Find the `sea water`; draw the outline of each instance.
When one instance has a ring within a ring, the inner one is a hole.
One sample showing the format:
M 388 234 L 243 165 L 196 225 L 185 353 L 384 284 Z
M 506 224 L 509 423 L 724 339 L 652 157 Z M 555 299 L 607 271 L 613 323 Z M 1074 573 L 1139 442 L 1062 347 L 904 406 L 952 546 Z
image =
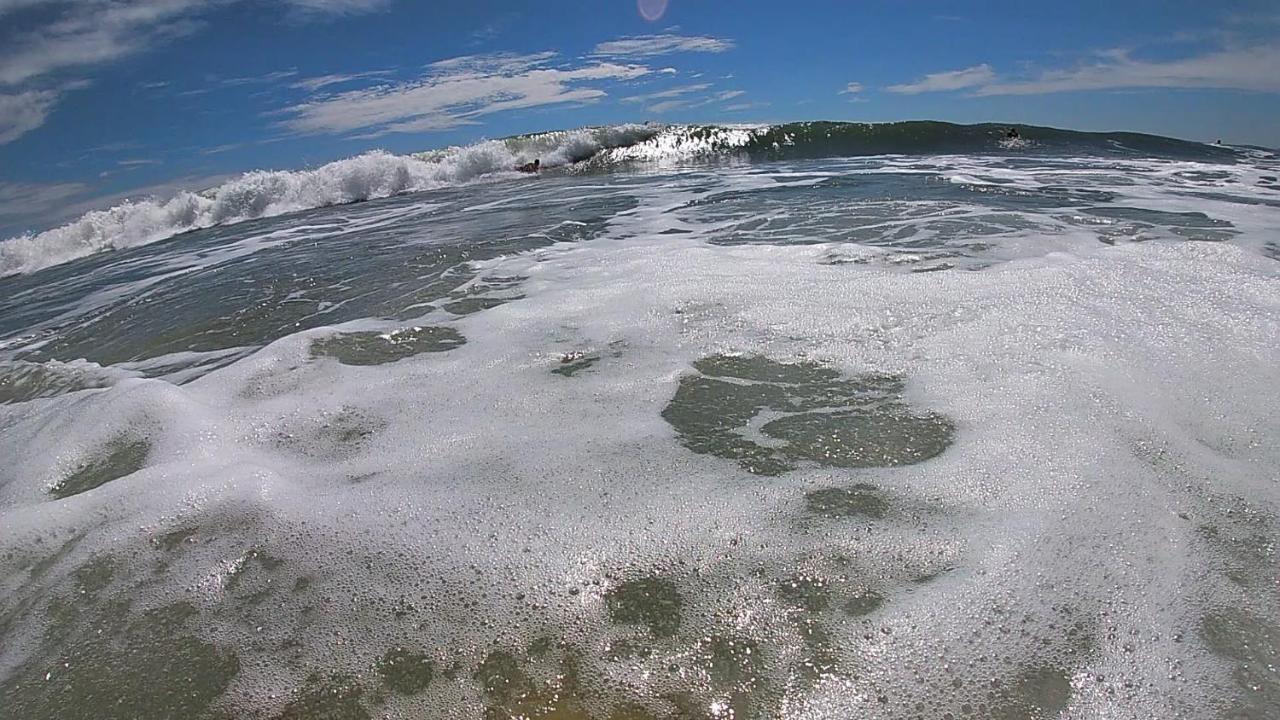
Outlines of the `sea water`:
M 877 134 L 866 155 L 814 145 L 829 126 L 577 132 L 412 158 L 365 156 L 340 167 L 237 179 L 241 213 L 209 210 L 235 187 L 190 194 L 205 215 L 159 216 L 167 201 L 143 201 L 0 246 L 8 275 L 0 283 L 0 716 L 19 718 L 1002 718 L 1273 718 L 1280 714 L 1280 187 L 1273 153 L 1025 130 L 1016 145 L 992 128 L 946 130 L 966 143 L 921 126 Z M 473 152 L 506 169 L 513 147 L 563 155 L 544 176 L 428 174 Z

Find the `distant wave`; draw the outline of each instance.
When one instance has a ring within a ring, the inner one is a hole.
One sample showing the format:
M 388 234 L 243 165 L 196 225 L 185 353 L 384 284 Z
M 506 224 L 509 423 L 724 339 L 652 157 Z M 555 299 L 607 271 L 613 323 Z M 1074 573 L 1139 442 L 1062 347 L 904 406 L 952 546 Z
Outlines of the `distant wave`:
M 893 154 L 962 154 L 1016 152 L 1023 154 L 1153 156 L 1230 161 L 1236 156 L 1231 149 L 1136 133 L 1088 133 L 1017 125 L 1024 141 L 1014 148 L 1003 140 L 1008 126 L 911 121 L 882 124 L 809 122 L 762 126 L 671 126 L 635 124 L 540 133 L 403 156 L 376 151 L 302 171 L 252 171 L 207 191 L 179 193 L 171 198 L 127 201 L 105 210 L 93 211 L 66 225 L 0 242 L 0 277 L 36 271 L 104 251 L 133 247 L 164 240 L 186 231 L 325 206 L 355 202 L 503 177 L 517 177 L 514 166 L 538 157 L 548 169 L 571 165 L 584 171 L 606 171 L 627 163 L 677 161 L 737 154 L 756 159 L 790 159 Z

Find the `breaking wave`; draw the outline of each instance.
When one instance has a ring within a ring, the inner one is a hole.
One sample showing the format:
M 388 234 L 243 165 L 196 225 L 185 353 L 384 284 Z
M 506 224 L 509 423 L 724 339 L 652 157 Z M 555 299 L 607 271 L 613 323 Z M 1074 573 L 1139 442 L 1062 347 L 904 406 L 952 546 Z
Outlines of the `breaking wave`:
M 546 169 L 571 166 L 580 171 L 605 171 L 636 162 L 675 162 L 732 155 L 761 160 L 899 154 L 1033 153 L 1038 154 L 1151 156 L 1232 161 L 1236 150 L 1138 133 L 1087 133 L 1019 125 L 1020 139 L 1012 144 L 1005 139 L 1006 126 L 913 121 L 883 124 L 810 122 L 763 126 L 671 126 L 635 124 L 540 133 L 403 156 L 377 151 L 301 171 L 252 171 L 216 187 L 197 192 L 183 191 L 172 197 L 126 201 L 109 209 L 93 211 L 66 225 L 0 242 L 0 277 L 28 273 L 105 251 L 134 247 L 160 241 L 191 230 L 320 207 L 356 202 L 488 180 L 520 177 L 514 167 L 538 157 Z

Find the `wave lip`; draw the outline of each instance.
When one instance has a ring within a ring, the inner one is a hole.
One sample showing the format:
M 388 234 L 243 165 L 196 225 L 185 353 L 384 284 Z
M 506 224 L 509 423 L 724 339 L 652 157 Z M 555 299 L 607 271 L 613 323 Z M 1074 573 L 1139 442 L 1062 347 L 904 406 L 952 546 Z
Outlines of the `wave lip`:
M 514 168 L 526 158 L 540 157 L 547 168 L 588 160 L 603 149 L 642 142 L 658 134 L 658 126 L 624 125 L 522 136 L 406 156 L 374 151 L 303 171 L 251 171 L 225 183 L 200 192 L 181 192 L 171 198 L 126 201 L 108 209 L 93 211 L 68 224 L 33 235 L 25 235 L 0 242 L 0 277 L 29 273 L 101 252 L 140 246 L 164 240 L 187 231 L 331 205 L 337 205 L 459 185 L 494 176 L 515 175 Z
M 893 123 L 800 122 L 774 125 L 680 125 L 630 124 L 531 134 L 404 156 L 377 150 L 302 171 L 251 171 L 214 188 L 198 192 L 181 192 L 171 198 L 126 201 L 108 209 L 93 211 L 66 225 L 0 242 L 0 277 L 30 273 L 101 252 L 151 244 L 187 231 L 309 209 L 465 184 L 483 179 L 518 177 L 513 168 L 536 157 L 548 168 L 579 164 L 586 170 L 607 170 L 635 162 L 665 162 L 734 155 L 757 159 L 793 159 L 901 154 L 1021 153 L 1176 157 L 1231 162 L 1238 154 L 1231 149 L 1136 133 L 1089 133 L 1017 125 L 1025 142 L 1020 148 L 1002 144 L 1007 125 L 961 125 L 927 120 Z

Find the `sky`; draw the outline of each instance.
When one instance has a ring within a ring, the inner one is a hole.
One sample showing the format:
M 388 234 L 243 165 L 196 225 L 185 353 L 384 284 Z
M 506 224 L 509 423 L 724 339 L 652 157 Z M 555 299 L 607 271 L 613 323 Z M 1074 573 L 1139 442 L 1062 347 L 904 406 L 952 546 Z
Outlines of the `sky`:
M 1280 146 L 1280 3 L 1270 0 L 1232 2 L 1107 0 L 988 2 L 887 0 L 580 0 L 0 0 L 0 238 L 51 226 L 126 198 L 203 188 L 246 170 L 304 168 L 378 148 L 404 153 L 536 131 L 625 122 L 776 122 L 796 120 L 896 121 L 909 119 L 1040 124 L 1082 130 L 1130 130 L 1198 140 Z

